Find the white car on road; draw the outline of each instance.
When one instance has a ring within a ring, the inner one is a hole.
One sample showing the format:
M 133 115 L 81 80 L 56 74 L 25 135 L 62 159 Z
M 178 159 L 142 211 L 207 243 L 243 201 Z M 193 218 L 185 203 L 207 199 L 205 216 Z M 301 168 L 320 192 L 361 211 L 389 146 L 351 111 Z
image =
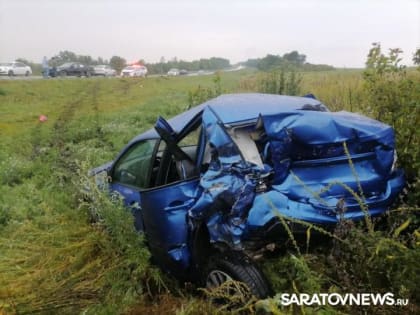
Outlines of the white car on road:
M 121 76 L 124 77 L 146 77 L 148 71 L 146 67 L 141 65 L 132 65 L 124 68 L 121 72 Z
M 92 74 L 96 76 L 106 76 L 104 77 L 115 76 L 116 74 L 116 70 L 115 70 L 108 65 L 97 65 L 93 67 L 93 72 Z
M 7 76 L 23 75 L 28 76 L 32 74 L 32 71 L 30 67 L 24 63 L 15 61 L 16 62 L 4 63 L 0 63 L 0 75 L 9 75 Z
M 181 72 L 177 69 L 175 68 L 173 68 L 169 70 L 167 74 L 169 76 L 178 76 L 180 73 Z

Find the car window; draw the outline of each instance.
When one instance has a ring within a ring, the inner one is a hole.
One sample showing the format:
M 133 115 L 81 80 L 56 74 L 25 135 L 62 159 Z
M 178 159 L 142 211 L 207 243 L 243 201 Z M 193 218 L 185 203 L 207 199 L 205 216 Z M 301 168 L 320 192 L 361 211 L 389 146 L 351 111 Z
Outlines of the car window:
M 167 184 L 191 178 L 199 174 L 196 167 L 198 147 L 200 139 L 201 128 L 201 124 L 195 127 L 180 140 L 177 144 L 187 156 L 188 156 L 189 160 L 180 161 L 170 152 L 168 152 L 169 159 L 162 164 L 163 171 L 164 177 L 162 184 Z M 180 166 L 188 173 L 182 175 L 180 172 Z
M 184 137 L 178 144 L 182 149 L 182 147 L 191 146 L 197 146 L 199 142 L 200 138 L 201 126 L 201 124 L 198 126 Z
M 112 177 L 113 181 L 140 188 L 148 188 L 150 183 L 150 178 L 154 161 L 154 154 L 157 141 L 156 139 L 151 139 L 140 142 L 132 146 L 119 160 L 114 168 Z

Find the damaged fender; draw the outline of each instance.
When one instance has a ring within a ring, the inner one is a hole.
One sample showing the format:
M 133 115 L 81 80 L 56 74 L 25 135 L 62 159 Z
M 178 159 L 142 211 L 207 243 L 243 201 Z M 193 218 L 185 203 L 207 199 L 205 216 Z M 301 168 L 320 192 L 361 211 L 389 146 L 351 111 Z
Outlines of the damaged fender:
M 203 112 L 203 123 L 212 152 L 212 160 L 209 168 L 202 176 L 197 193 L 197 201 L 189 211 L 189 217 L 192 223 L 205 220 L 209 231 L 211 242 L 225 242 L 235 249 L 242 249 L 242 240 L 252 234 L 254 230 L 267 228 L 267 224 L 280 216 L 312 223 L 335 224 L 342 218 L 360 220 L 366 215 L 377 215 L 386 211 L 404 184 L 404 177 L 401 171 L 394 172 L 395 156 L 395 143 L 393 129 L 389 126 L 363 116 L 346 112 L 333 112 L 310 110 L 300 110 L 271 115 L 262 115 L 252 127 L 245 124 L 243 128 L 249 135 L 249 139 L 258 136 L 252 143 L 241 143 L 235 139 L 234 128 L 227 128 L 209 108 Z M 256 190 L 257 185 L 271 174 L 269 189 Z M 253 153 L 246 153 L 252 146 L 258 147 L 258 158 L 248 159 Z

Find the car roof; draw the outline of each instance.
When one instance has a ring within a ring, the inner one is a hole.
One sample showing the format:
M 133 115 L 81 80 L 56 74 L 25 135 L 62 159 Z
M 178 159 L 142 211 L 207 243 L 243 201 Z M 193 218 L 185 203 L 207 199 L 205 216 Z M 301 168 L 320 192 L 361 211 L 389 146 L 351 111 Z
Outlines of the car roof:
M 216 114 L 223 124 L 228 124 L 237 123 L 255 120 L 261 115 L 270 115 L 283 112 L 288 112 L 302 109 L 305 106 L 325 106 L 319 100 L 309 97 L 290 96 L 256 93 L 240 93 L 238 94 L 228 94 L 222 95 L 208 101 L 190 109 L 168 120 L 169 123 L 175 132 L 179 132 L 195 117 L 208 108 Z M 152 128 L 134 138 L 130 143 L 149 138 L 159 137 L 156 131 Z
M 270 115 L 284 112 L 288 112 L 302 109 L 305 106 L 312 106 L 323 105 L 318 99 L 307 97 L 254 93 L 243 93 L 241 94 L 229 94 L 220 96 L 205 103 L 207 107 L 211 108 L 221 121 L 225 124 L 239 123 L 245 121 L 256 120 L 260 115 Z

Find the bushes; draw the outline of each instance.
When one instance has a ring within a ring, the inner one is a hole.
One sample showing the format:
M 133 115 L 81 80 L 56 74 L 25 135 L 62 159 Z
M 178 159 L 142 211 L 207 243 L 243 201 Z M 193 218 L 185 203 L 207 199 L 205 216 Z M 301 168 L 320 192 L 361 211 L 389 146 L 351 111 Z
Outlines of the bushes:
M 408 72 L 405 66 L 401 66 L 400 49 L 391 49 L 388 55 L 382 53 L 380 44 L 374 42 L 373 46 L 369 52 L 365 70 L 363 74 L 364 82 L 364 88 L 366 92 L 366 101 L 371 111 L 371 115 L 377 119 L 393 126 L 396 133 L 397 149 L 400 164 L 407 174 L 411 194 L 406 199 L 410 205 L 419 207 L 420 195 L 419 177 L 420 175 L 420 139 L 418 129 L 420 121 L 420 108 L 419 104 L 420 96 L 420 82 L 419 73 L 412 72 Z
M 334 240 L 332 246 L 325 246 L 307 254 L 299 255 L 289 252 L 278 258 L 269 260 L 264 263 L 264 271 L 269 278 L 277 295 L 272 298 L 257 302 L 256 309 L 263 314 L 316 314 L 320 313 L 333 314 L 347 313 L 388 314 L 399 312 L 406 314 L 417 314 L 419 310 L 419 299 L 420 293 L 418 287 L 420 276 L 418 272 L 418 262 L 420 258 L 419 235 L 416 229 L 418 222 L 403 220 L 403 224 L 397 226 L 393 225 L 400 219 L 407 218 L 408 213 L 399 213 L 392 217 L 391 221 L 386 230 L 376 230 L 372 233 L 366 233 L 364 226 L 357 226 L 350 222 L 344 222 L 336 228 L 335 234 L 340 236 L 344 241 Z M 395 299 L 408 299 L 408 305 L 403 308 L 384 305 L 356 306 L 347 305 L 343 306 L 299 306 L 292 304 L 288 306 L 280 305 L 280 293 L 299 294 L 339 293 L 343 296 L 348 293 L 368 293 L 379 294 L 392 293 Z
M 188 91 L 188 109 L 200 104 L 203 103 L 208 100 L 216 97 L 222 94 L 222 90 L 221 79 L 220 73 L 216 73 L 212 81 L 213 81 L 213 87 L 203 88 L 205 87 L 199 86 L 193 90 Z
M 276 94 L 285 95 L 300 95 L 300 86 L 302 79 L 302 77 L 294 71 L 288 72 L 284 70 L 277 70 L 261 75 L 258 80 L 258 91 L 264 93 Z
M 103 301 L 86 309 L 86 314 L 95 314 L 104 312 L 117 313 L 122 312 L 148 295 L 156 295 L 167 289 L 158 270 L 150 265 L 150 253 L 144 242 L 143 236 L 135 230 L 133 218 L 118 198 L 110 199 L 107 193 L 99 191 L 95 183 L 84 176 L 86 169 L 77 176 L 80 180 L 78 186 L 83 188 L 82 194 L 88 186 L 89 193 L 80 209 L 89 213 L 94 223 L 95 230 L 104 236 L 98 243 L 98 259 L 102 259 L 103 256 L 107 257 L 112 256 L 106 263 L 107 265 L 103 271 L 102 290 Z
M 302 75 L 294 71 L 288 71 L 281 69 L 268 72 L 263 72 L 248 78 L 242 79 L 239 85 L 239 89 L 241 90 L 264 93 L 276 94 L 285 95 L 299 95 L 301 92 Z
M 377 231 L 373 234 L 368 234 L 358 227 L 348 232 L 345 243 L 340 245 L 336 244 L 334 250 L 329 258 L 329 262 L 337 271 L 335 275 L 342 288 L 351 292 L 378 292 L 382 293 L 391 292 L 400 298 L 408 298 L 414 304 L 420 302 L 418 298 L 420 293 L 417 284 L 420 280 L 420 276 L 416 270 L 417 262 L 420 258 L 420 248 L 417 246 L 411 246 L 405 239 L 386 236 L 383 232 Z

